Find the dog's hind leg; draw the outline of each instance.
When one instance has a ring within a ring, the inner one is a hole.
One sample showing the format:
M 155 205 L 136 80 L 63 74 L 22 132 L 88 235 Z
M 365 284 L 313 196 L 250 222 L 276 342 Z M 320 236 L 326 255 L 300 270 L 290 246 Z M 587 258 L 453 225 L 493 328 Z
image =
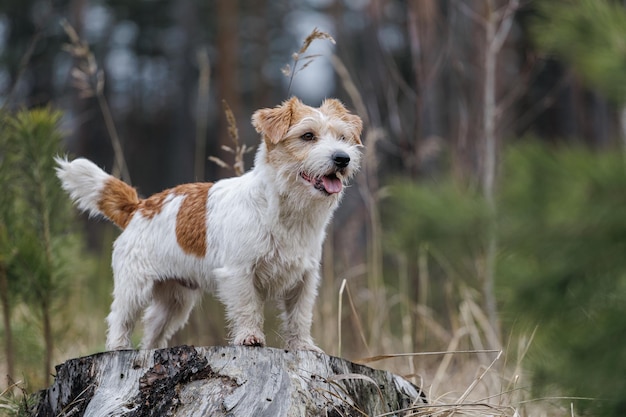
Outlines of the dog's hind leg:
M 127 282 L 132 278 L 116 274 L 116 280 L 114 292 L 114 299 L 111 306 L 111 312 L 107 317 L 108 327 L 106 347 L 109 350 L 131 349 L 132 347 L 130 338 L 138 315 L 144 309 L 148 302 L 151 295 L 151 282 L 143 282 L 130 288 L 126 285 L 119 285 L 120 282 Z
M 144 335 L 140 346 L 145 349 L 160 348 L 167 347 L 168 340 L 172 337 L 175 332 L 185 325 L 192 309 L 200 295 L 200 290 L 183 286 L 177 280 L 159 281 L 154 283 L 152 300 L 143 317 Z

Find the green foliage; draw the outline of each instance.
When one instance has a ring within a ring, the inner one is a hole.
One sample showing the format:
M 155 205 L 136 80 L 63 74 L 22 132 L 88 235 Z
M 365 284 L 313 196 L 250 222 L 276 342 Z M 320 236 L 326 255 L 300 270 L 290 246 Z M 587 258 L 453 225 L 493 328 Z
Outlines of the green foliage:
M 539 5 L 540 18 L 536 19 L 532 27 L 533 35 L 540 48 L 555 54 L 572 64 L 589 82 L 609 97 L 621 103 L 626 103 L 626 10 L 620 2 L 607 0 L 543 0 Z
M 17 244 L 20 261 L 17 266 L 18 275 L 22 281 L 20 287 L 30 289 L 22 294 L 34 302 L 41 302 L 54 297 L 60 277 L 58 260 L 55 242 L 62 238 L 68 228 L 69 215 L 71 211 L 67 197 L 60 187 L 54 171 L 54 161 L 52 157 L 60 152 L 62 137 L 57 127 L 61 114 L 47 109 L 36 109 L 20 112 L 8 120 L 8 128 L 13 142 L 19 147 L 18 162 L 15 167 L 19 177 L 17 181 L 20 191 L 19 214 L 23 221 L 20 238 Z
M 17 144 L 8 133 L 8 118 L 0 117 L 0 129 L 3 133 L 0 134 L 0 182 L 2 186 L 2 192 L 0 192 L 0 265 L 8 265 L 15 254 L 13 242 L 18 236 L 17 230 L 22 219 L 17 213 L 17 197 L 19 188 L 18 184 L 19 174 L 18 169 L 19 153 Z
M 527 146 L 508 153 L 500 203 L 501 216 L 499 220 L 501 253 L 498 275 L 504 303 L 504 311 L 508 319 L 531 326 L 539 325 L 531 361 L 537 388 L 559 387 L 566 395 L 600 398 L 604 401 L 583 402 L 579 406 L 593 409 L 596 416 L 623 416 L 626 412 L 626 322 L 626 219 L 626 175 L 623 155 L 612 153 L 593 154 L 581 149 L 568 149 L 551 152 L 540 146 Z
M 598 416 L 626 416 L 626 287 L 626 167 L 623 155 L 618 153 L 595 153 L 581 149 L 551 149 L 544 146 L 528 144 L 507 150 L 497 201 L 497 223 L 498 259 L 496 277 L 501 316 L 507 329 L 537 330 L 526 364 L 532 371 L 536 388 L 548 393 L 555 388 L 560 395 L 603 399 L 595 401 L 581 401 L 577 409 L 585 409 Z M 454 282 L 456 288 L 466 286 L 479 288 L 480 270 L 475 267 L 483 258 L 489 223 L 488 212 L 480 196 L 450 181 L 435 186 L 408 184 L 393 187 L 384 218 L 392 245 L 410 255 L 415 254 L 421 245 L 428 245 L 435 262 L 442 267 L 436 281 Z
M 390 246 L 407 254 L 407 258 L 416 263 L 420 250 L 427 250 L 428 256 L 430 281 L 428 298 L 434 300 L 432 307 L 436 309 L 444 304 L 446 286 L 452 281 L 457 289 L 478 288 L 480 279 L 476 259 L 482 259 L 487 242 L 488 210 L 483 198 L 477 191 L 469 190 L 463 185 L 452 180 L 447 180 L 442 182 L 419 186 L 413 183 L 398 183 L 390 188 L 391 195 L 383 207 L 383 221 Z M 447 313 L 440 310 L 441 315 Z
M 0 415 L 7 417 L 28 417 L 31 415 L 29 411 L 35 403 L 36 399 L 34 396 L 22 395 L 15 395 L 10 388 L 5 391 L 0 393 Z
M 463 186 L 452 181 L 416 187 L 413 183 L 403 183 L 392 187 L 391 192 L 392 196 L 389 209 L 385 211 L 393 231 L 392 236 L 402 247 L 412 247 L 416 248 L 425 241 L 434 246 L 451 250 L 456 254 L 465 252 L 475 246 L 477 237 L 486 226 L 486 207 L 480 195 L 467 190 Z
M 55 331 L 65 330 L 63 322 L 53 320 L 53 315 L 69 300 L 68 289 L 68 278 L 75 279 L 77 274 L 86 273 L 85 258 L 81 249 L 81 238 L 72 229 L 70 202 L 60 186 L 55 174 L 53 156 L 60 153 L 62 137 L 57 126 L 62 114 L 46 109 L 23 110 L 14 115 L 5 115 L 2 121 L 0 160 L 0 179 L 3 191 L 0 195 L 0 268 L 2 283 L 7 293 L 1 298 L 3 319 L 4 356 L 10 371 L 19 367 L 19 374 L 26 376 L 37 385 L 43 379 L 47 379 L 51 369 Z M 44 365 L 36 372 L 32 365 L 40 356 Z

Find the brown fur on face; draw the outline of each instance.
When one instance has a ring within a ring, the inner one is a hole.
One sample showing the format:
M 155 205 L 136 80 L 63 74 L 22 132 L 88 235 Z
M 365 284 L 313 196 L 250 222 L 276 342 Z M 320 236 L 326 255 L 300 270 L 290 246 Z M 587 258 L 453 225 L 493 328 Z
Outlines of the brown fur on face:
M 276 107 L 272 108 L 261 109 L 254 113 L 252 117 L 252 123 L 258 133 L 261 133 L 268 146 L 277 144 L 286 134 L 293 120 L 298 120 L 301 112 L 302 104 L 299 99 L 294 97 L 289 100 Z
M 327 99 L 321 104 L 320 111 L 321 111 L 329 116 L 336 117 L 343 121 L 349 126 L 349 130 L 351 137 L 348 139 L 360 145 L 362 145 L 360 138 L 362 132 L 363 124 L 361 118 L 350 113 L 339 100 L 333 99 Z
M 309 116 L 315 115 L 316 110 L 320 112 L 326 116 L 339 119 L 347 124 L 349 133 L 349 140 L 361 145 L 360 137 L 362 130 L 362 122 L 359 117 L 350 113 L 339 100 L 333 99 L 326 99 L 322 104 L 319 109 L 314 109 L 305 105 L 295 96 L 276 107 L 256 111 L 252 118 L 252 123 L 258 133 L 262 134 L 265 141 L 268 146 L 276 144 L 285 138 L 290 129 L 293 125 Z

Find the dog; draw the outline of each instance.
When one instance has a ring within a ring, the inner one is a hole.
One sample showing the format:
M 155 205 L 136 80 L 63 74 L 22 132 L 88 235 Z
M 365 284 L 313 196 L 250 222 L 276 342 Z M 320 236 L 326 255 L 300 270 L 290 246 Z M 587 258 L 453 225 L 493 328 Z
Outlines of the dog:
M 132 348 L 130 338 L 139 314 L 143 312 L 143 335 L 140 346 L 145 349 L 166 347 L 171 336 L 186 323 L 193 307 L 204 291 L 213 293 L 225 306 L 231 345 L 265 346 L 263 304 L 266 300 L 277 300 L 282 320 L 282 335 L 287 349 L 321 351 L 314 343 L 310 334 L 314 304 L 320 279 L 319 269 L 326 228 L 344 193 L 345 187 L 358 170 L 361 156 L 362 119 L 350 112 L 337 99 L 326 99 L 319 108 L 309 107 L 294 97 L 276 107 L 260 109 L 252 115 L 252 124 L 262 139 L 255 156 L 254 167 L 242 176 L 219 180 L 214 183 L 203 182 L 179 185 L 141 200 L 135 189 L 105 172 L 89 160 L 56 157 L 57 173 L 64 188 L 78 207 L 92 216 L 104 216 L 123 230 L 113 245 L 112 264 L 114 279 L 113 300 L 109 316 L 106 349 L 111 350 Z

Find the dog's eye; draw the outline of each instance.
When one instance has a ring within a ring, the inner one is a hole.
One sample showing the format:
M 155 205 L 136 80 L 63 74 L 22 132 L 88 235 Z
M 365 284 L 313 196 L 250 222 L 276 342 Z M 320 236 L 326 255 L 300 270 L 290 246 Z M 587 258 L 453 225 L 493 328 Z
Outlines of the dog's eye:
M 343 135 L 342 134 L 339 138 L 340 141 L 346 141 L 346 137 Z
M 301 139 L 306 141 L 310 141 L 314 139 L 315 139 L 315 135 L 311 132 L 307 132 L 300 137 Z

